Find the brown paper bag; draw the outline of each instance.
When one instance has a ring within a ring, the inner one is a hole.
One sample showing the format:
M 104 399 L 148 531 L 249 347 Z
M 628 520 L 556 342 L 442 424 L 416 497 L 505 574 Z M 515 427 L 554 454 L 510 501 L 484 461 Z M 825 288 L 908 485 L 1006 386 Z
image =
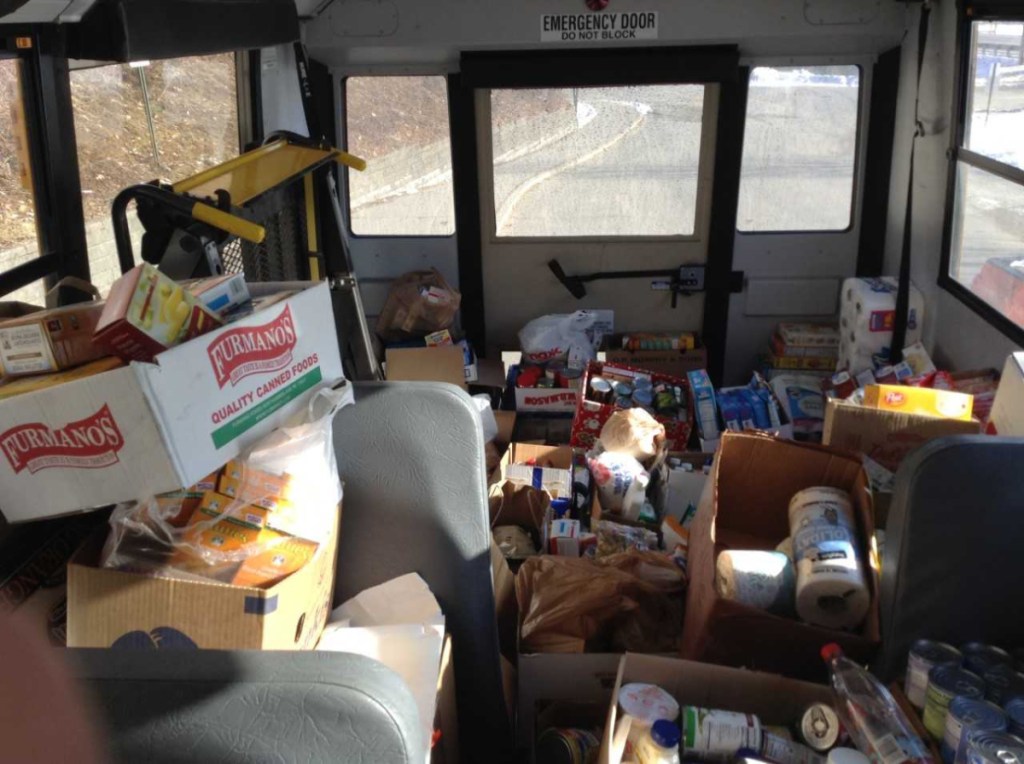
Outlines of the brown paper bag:
M 429 271 L 417 271 L 404 274 L 392 283 L 384 306 L 378 318 L 377 333 L 384 341 L 394 342 L 416 338 L 451 327 L 461 303 L 461 294 L 447 283 L 439 271 L 433 269 Z

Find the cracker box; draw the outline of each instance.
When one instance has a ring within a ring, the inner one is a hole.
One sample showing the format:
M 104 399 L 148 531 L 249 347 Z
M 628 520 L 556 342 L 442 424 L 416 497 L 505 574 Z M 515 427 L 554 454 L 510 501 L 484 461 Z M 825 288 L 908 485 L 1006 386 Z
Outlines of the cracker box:
M 295 415 L 305 411 L 310 397 L 326 385 L 345 384 L 328 284 L 322 283 L 301 289 L 293 295 L 232 324 L 158 354 L 152 363 L 137 362 L 0 401 L 0 508 L 9 521 L 18 522 L 152 496 L 195 484 Z M 281 284 L 252 284 L 252 290 L 280 291 Z
M 169 348 L 205 333 L 221 325 L 219 318 L 185 287 L 159 272 L 153 264 L 143 263 L 122 276 L 113 285 L 93 338 L 95 343 L 125 360 L 150 361 L 158 354 Z
M 39 311 L 0 323 L 0 368 L 7 377 L 41 374 L 65 370 L 98 359 L 108 353 L 94 343 L 92 337 L 104 308 L 104 303 L 85 303 L 49 310 Z

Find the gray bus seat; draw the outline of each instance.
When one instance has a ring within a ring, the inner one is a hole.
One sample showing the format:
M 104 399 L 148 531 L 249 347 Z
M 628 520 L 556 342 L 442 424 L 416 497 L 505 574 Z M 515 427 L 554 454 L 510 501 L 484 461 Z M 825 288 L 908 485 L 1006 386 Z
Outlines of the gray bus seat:
M 401 574 L 419 572 L 440 602 L 452 640 L 461 760 L 498 761 L 511 750 L 512 732 L 503 694 L 489 552 L 490 544 L 483 443 L 476 410 L 468 396 L 456 387 L 437 383 L 356 383 L 357 404 L 341 411 L 335 421 L 335 443 L 340 473 L 345 483 L 334 605 Z M 288 653 L 70 650 L 79 675 L 97 698 L 118 760 L 159 762 L 324 761 L 422 762 L 426 753 L 414 745 L 419 728 L 411 695 L 387 669 L 367 659 L 343 654 Z
M 1020 592 L 1024 590 L 1024 567 L 1021 563 L 1024 538 L 1024 439 L 980 436 L 959 436 L 936 440 L 914 452 L 899 468 L 888 520 L 880 595 L 883 648 L 873 668 L 884 680 L 893 680 L 903 670 L 910 645 L 920 637 L 958 644 L 977 639 L 1009 647 L 1024 646 L 1024 610 L 1018 607 Z
M 364 656 L 326 652 L 295 652 L 148 650 L 144 651 L 80 649 L 70 651 L 73 671 L 87 684 L 107 733 L 107 743 L 114 761 L 159 764 L 210 762 L 233 764 L 268 762 L 340 762 L 422 764 L 426 759 L 417 707 L 409 690 L 395 672 Z
M 335 596 L 336 605 L 367 588 L 408 572 L 417 572 L 427 582 L 442 608 L 451 635 L 461 756 L 464 761 L 499 761 L 501 752 L 512 750 L 512 732 L 503 694 L 490 555 L 491 540 L 482 433 L 474 404 L 466 393 L 451 385 L 427 382 L 356 383 L 356 405 L 341 411 L 335 422 L 335 446 L 345 491 Z

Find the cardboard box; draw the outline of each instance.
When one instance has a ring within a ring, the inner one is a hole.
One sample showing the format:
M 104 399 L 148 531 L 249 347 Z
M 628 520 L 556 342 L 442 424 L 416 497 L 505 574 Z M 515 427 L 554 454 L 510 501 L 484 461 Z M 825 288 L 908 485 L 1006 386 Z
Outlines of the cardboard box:
M 605 361 L 675 377 L 686 377 L 688 372 L 707 368 L 707 350 L 703 346 L 688 350 L 626 350 L 622 348 L 622 334 L 616 334 L 606 338 L 603 352 Z
M 517 413 L 539 413 L 572 415 L 577 410 L 579 399 L 578 390 L 569 388 L 520 388 L 516 386 L 519 370 L 519 366 L 513 366 L 509 369 L 506 385 L 506 399 L 502 407 L 508 409 L 513 407 Z
M 910 414 L 917 414 L 947 419 L 966 421 L 971 419 L 973 399 L 971 395 L 945 390 L 881 384 L 883 385 L 868 385 L 864 391 L 864 407 Z
M 834 705 L 834 697 L 829 687 L 784 678 L 778 675 L 723 667 L 670 658 L 628 653 L 621 658 L 609 705 L 599 760 L 603 764 L 619 764 L 622 760 L 624 735 L 616 734 L 619 721 L 617 698 L 621 687 L 630 683 L 645 683 L 657 685 L 673 696 L 682 707 L 689 705 L 758 715 L 763 724 L 792 727 L 809 704 L 819 702 Z
M 212 581 L 174 580 L 96 567 L 107 529 L 87 542 L 72 559 L 68 567 L 68 597 L 67 638 L 69 647 L 190 647 L 204 649 L 261 649 L 284 650 L 312 649 L 316 646 L 331 608 L 340 517 L 340 508 L 330 541 L 321 545 L 311 562 L 269 588 L 233 586 Z
M 818 653 L 824 643 L 838 642 L 850 658 L 867 664 L 880 642 L 877 566 L 869 546 L 874 532 L 867 477 L 858 455 L 813 445 L 775 439 L 762 434 L 725 433 L 690 533 L 687 598 L 682 650 L 683 658 L 776 672 L 793 677 L 823 680 L 827 673 Z M 834 631 L 772 614 L 720 598 L 715 587 L 716 555 L 725 548 L 771 550 L 790 534 L 787 506 L 798 491 L 815 486 L 832 486 L 849 491 L 854 506 L 861 559 L 865 562 L 872 601 L 868 615 L 857 632 Z
M 143 263 L 120 277 L 112 286 L 92 339 L 97 345 L 124 359 L 148 362 L 167 349 L 204 334 L 222 325 L 220 318 L 208 309 L 184 287 L 163 274 L 151 263 Z
M 25 521 L 177 490 L 208 475 L 305 407 L 316 389 L 343 379 L 328 284 L 322 282 L 230 325 L 160 354 L 152 363 L 137 363 L 0 402 L 0 507 L 9 521 Z M 257 285 L 272 291 L 275 285 Z
M 1024 352 L 1011 353 L 1007 358 L 992 407 L 990 419 L 991 426 L 999 436 L 1024 437 Z
M 605 423 L 616 410 L 615 406 L 588 399 L 586 392 L 589 388 L 590 377 L 607 373 L 620 377 L 650 376 L 654 383 L 664 382 L 681 388 L 687 411 L 687 419 L 681 420 L 654 415 L 654 418 L 665 426 L 667 443 L 670 451 L 687 451 L 693 424 L 693 409 L 690 402 L 689 384 L 687 380 L 657 373 L 648 373 L 638 369 L 609 363 L 605 364 L 592 362 L 588 367 L 583 377 L 580 396 L 572 428 L 571 445 L 576 448 L 591 449 L 597 440 Z
M 832 399 L 826 405 L 823 444 L 846 450 L 862 453 L 894 473 L 906 457 L 913 451 L 933 439 L 947 436 L 977 434 L 981 432 L 981 424 L 976 421 L 964 421 L 868 408 Z
M 436 347 L 390 348 L 385 351 L 386 373 L 388 381 L 430 381 L 445 382 L 466 389 L 466 378 L 463 347 L 455 346 L 438 346 Z
M 104 303 L 82 303 L 61 308 L 35 312 L 22 317 L 4 321 L 0 326 L 0 368 L 5 376 L 19 376 L 41 374 L 65 370 L 103 357 L 108 353 L 93 342 L 93 334 L 104 308 Z

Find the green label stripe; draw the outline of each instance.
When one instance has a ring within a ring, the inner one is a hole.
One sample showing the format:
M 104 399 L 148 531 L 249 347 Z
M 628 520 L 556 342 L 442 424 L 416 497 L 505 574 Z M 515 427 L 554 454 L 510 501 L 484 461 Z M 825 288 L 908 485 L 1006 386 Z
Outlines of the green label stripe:
M 214 445 L 218 449 L 231 442 L 270 415 L 303 393 L 311 389 L 322 381 L 322 368 L 318 367 L 300 377 L 293 382 L 262 401 L 244 413 L 215 430 L 211 435 Z
M 684 748 L 691 751 L 695 748 L 697 729 L 699 722 L 696 707 L 685 707 L 683 711 L 683 717 L 684 727 L 683 731 L 684 737 Z

